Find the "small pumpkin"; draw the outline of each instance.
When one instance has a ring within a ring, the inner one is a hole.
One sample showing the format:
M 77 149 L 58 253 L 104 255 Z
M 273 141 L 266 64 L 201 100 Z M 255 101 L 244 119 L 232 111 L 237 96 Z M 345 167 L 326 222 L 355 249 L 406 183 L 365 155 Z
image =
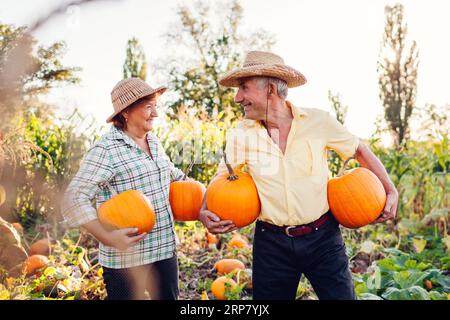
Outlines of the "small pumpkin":
M 155 223 L 156 216 L 155 211 L 150 201 L 142 192 L 135 190 L 130 190 L 114 195 L 111 199 L 101 204 L 98 210 L 98 217 L 101 222 L 107 226 L 115 228 L 137 228 L 139 234 L 151 231 Z
M 338 222 L 345 227 L 355 229 L 370 224 L 379 217 L 383 210 L 386 202 L 386 194 L 383 186 L 381 182 L 375 174 L 366 168 L 360 167 L 344 172 L 350 157 L 345 163 L 338 176 L 328 181 L 327 191 L 328 201 L 331 211 Z
M 212 284 L 211 285 L 211 291 L 215 298 L 219 300 L 225 300 L 227 299 L 225 295 L 225 293 L 230 291 L 234 289 L 237 285 L 237 283 L 232 279 L 225 276 L 221 276 L 214 280 Z
M 184 175 L 183 179 L 178 181 L 173 182 L 170 184 L 169 199 L 171 207 L 175 220 L 182 221 L 194 221 L 198 220 L 198 215 L 202 205 L 203 199 L 206 189 L 202 183 L 194 180 L 186 180 L 187 175 L 192 167 L 193 163 L 191 163 Z
M 228 243 L 228 248 L 244 248 L 249 246 L 248 240 L 243 236 L 237 233 L 235 233 L 232 237 Z
M 249 174 L 239 170 L 234 171 L 232 167 L 227 162 L 225 152 L 224 154 L 225 162 L 229 173 L 223 173 L 215 177 L 208 186 L 206 194 L 207 207 L 209 211 L 213 212 L 223 220 L 230 220 L 239 228 L 246 226 L 254 222 L 260 213 L 260 202 L 256 186 L 252 178 Z
M 48 258 L 46 256 L 42 255 L 31 255 L 33 256 L 29 256 L 23 263 L 22 266 L 22 270 L 27 276 L 35 274 L 40 269 L 47 266 L 49 262 Z
M 219 242 L 219 239 L 217 235 L 211 233 L 206 229 L 205 233 L 206 235 L 206 240 L 207 246 L 218 246 Z
M 29 253 L 30 255 L 34 255 L 36 254 L 48 256 L 50 252 L 50 240 L 46 238 L 45 239 L 41 239 L 35 242 L 30 246 L 30 250 Z
M 221 259 L 215 263 L 214 268 L 220 276 L 221 275 L 222 275 L 230 273 L 236 270 L 244 270 L 245 266 L 240 260 L 236 259 Z

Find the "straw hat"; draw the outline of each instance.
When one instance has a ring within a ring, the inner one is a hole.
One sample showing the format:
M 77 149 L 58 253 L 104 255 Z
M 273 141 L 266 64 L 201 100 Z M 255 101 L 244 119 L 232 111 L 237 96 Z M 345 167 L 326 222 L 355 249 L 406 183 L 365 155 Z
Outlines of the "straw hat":
M 243 67 L 233 71 L 224 76 L 219 82 L 222 86 L 229 87 L 239 87 L 238 79 L 241 78 L 257 76 L 264 76 L 277 78 L 286 81 L 289 88 L 300 86 L 306 83 L 306 79 L 303 74 L 291 67 L 286 65 L 281 57 L 273 53 L 260 51 L 250 51 L 247 55 L 244 62 Z
M 114 110 L 114 112 L 106 121 L 107 123 L 112 122 L 113 118 L 123 110 L 127 107 L 141 98 L 154 94 L 161 94 L 165 92 L 167 88 L 162 86 L 155 89 L 151 87 L 144 81 L 139 78 L 127 78 L 119 81 L 113 89 L 111 93 L 111 98 Z

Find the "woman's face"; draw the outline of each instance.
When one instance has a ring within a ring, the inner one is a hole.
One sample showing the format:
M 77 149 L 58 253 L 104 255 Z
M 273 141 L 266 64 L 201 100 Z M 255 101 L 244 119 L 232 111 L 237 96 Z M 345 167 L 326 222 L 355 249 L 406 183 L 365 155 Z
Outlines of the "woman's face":
M 154 119 L 158 116 L 157 107 L 157 101 L 158 97 L 156 95 L 152 95 L 141 100 L 134 106 L 128 110 L 124 111 L 124 116 L 127 120 L 127 128 L 133 130 L 133 131 L 148 132 L 153 129 Z

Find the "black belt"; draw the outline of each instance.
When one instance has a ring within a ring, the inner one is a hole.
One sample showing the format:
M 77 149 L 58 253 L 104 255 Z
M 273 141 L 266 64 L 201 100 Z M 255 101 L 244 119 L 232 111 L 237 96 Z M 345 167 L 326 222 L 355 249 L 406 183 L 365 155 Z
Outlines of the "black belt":
M 318 219 L 310 223 L 302 225 L 292 226 L 279 226 L 268 223 L 269 222 L 259 221 L 262 225 L 262 226 L 270 230 L 283 233 L 290 237 L 296 237 L 306 235 L 318 230 L 322 226 L 329 220 L 331 214 L 329 210 L 328 212 L 324 214 Z

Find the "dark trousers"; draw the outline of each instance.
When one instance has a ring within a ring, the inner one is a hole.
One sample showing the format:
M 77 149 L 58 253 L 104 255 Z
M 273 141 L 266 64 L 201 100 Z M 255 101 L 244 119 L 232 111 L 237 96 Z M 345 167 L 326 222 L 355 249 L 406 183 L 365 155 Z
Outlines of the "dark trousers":
M 319 230 L 307 235 L 296 237 L 290 237 L 285 234 L 264 228 L 260 222 L 256 223 L 253 251 L 253 300 L 294 300 L 300 279 L 303 273 L 311 284 L 315 292 L 320 300 L 337 300 L 341 299 L 352 300 L 356 299 L 353 283 L 344 244 L 337 221 L 332 216 Z
M 130 268 L 114 269 L 103 267 L 103 278 L 107 289 L 108 300 L 141 300 L 145 299 L 145 290 L 147 290 L 152 300 L 176 300 L 178 296 L 178 269 L 177 256 L 149 264 Z

